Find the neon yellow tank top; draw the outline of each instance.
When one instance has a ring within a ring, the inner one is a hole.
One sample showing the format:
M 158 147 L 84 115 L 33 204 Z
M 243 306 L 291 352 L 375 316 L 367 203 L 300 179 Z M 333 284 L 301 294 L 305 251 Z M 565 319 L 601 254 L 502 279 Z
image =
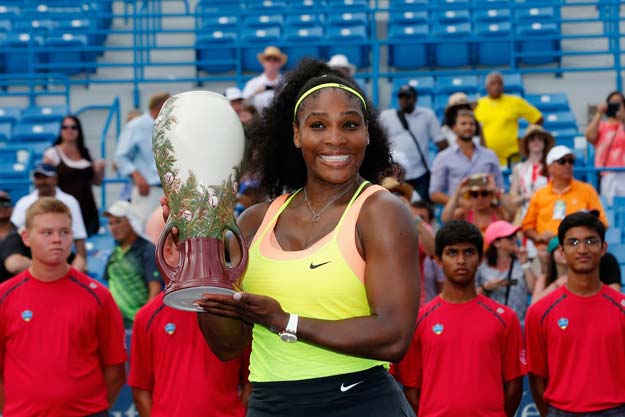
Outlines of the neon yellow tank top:
M 249 250 L 249 263 L 243 282 L 243 291 L 270 296 L 278 301 L 285 311 L 307 317 L 328 320 L 337 320 L 370 315 L 364 282 L 365 263 L 356 248 L 355 229 L 357 218 L 363 203 L 371 194 L 384 189 L 375 185 L 363 190 L 365 181 L 354 195 L 334 230 L 312 246 L 302 251 L 283 251 L 274 235 L 274 228 L 278 218 L 296 194 L 280 196 L 271 204 Z M 286 343 L 280 340 L 279 336 L 258 324 L 253 327 L 252 353 L 250 359 L 250 382 L 268 382 L 302 380 L 355 372 L 371 368 L 378 365 L 389 366 L 388 362 L 362 358 L 332 351 L 300 340 L 295 343 Z

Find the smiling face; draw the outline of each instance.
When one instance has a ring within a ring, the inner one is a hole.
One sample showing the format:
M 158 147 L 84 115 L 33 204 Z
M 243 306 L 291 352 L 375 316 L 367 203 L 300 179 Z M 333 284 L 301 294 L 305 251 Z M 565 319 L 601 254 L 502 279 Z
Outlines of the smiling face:
M 63 142 L 69 142 L 74 143 L 78 140 L 79 132 L 79 127 L 75 120 L 71 117 L 67 117 L 63 119 L 61 126 L 61 137 Z
M 71 219 L 69 215 L 61 213 L 46 213 L 33 216 L 32 221 L 22 233 L 22 237 L 25 245 L 31 249 L 33 259 L 44 265 L 51 267 L 57 266 L 65 263 L 71 251 L 73 243 L 72 229 Z
M 363 161 L 368 140 L 368 132 L 360 100 L 352 94 L 337 88 L 324 88 L 304 99 L 298 111 L 298 121 L 293 125 L 295 146 L 301 149 L 306 166 L 308 179 L 323 183 L 336 184 L 341 184 L 353 179 L 358 175 L 358 171 Z

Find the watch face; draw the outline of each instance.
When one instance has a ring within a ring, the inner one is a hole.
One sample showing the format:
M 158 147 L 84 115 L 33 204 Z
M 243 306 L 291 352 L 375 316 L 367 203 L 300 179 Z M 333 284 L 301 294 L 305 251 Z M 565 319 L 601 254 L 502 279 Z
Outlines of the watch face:
M 284 342 L 288 343 L 292 343 L 297 341 L 297 336 L 291 333 L 285 332 L 281 332 L 279 335 L 280 339 Z

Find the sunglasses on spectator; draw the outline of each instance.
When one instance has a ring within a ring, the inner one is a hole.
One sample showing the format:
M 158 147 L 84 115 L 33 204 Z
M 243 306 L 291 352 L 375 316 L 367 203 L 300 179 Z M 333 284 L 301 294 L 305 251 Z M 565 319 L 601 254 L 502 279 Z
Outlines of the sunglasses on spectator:
M 62 125 L 61 128 L 63 130 L 73 130 L 77 131 L 78 130 L 78 126 L 76 125 Z
M 7 199 L 0 199 L 0 208 L 7 208 L 11 207 L 11 200 Z
M 275 56 L 268 56 L 264 58 L 266 61 L 275 62 L 279 62 L 280 60 L 280 58 Z
M 555 161 L 560 165 L 562 165 L 562 166 L 566 164 L 573 165 L 575 164 L 575 158 L 571 157 L 563 157 Z
M 477 198 L 478 196 L 485 197 L 489 196 L 493 193 L 491 191 L 483 190 L 481 191 L 470 191 L 470 193 L 469 193 L 472 198 Z

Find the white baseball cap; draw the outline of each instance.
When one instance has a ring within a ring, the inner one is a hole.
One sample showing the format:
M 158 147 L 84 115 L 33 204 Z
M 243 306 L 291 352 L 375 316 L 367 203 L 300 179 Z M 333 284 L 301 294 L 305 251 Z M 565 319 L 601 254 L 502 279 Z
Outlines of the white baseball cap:
M 546 161 L 547 165 L 548 165 L 567 155 L 573 155 L 573 151 L 566 146 L 562 145 L 558 145 L 553 147 L 548 153 L 546 157 Z
M 140 219 L 139 218 L 129 202 L 124 200 L 118 200 L 111 205 L 106 211 L 103 212 L 104 216 L 125 217 L 127 218 L 131 226 L 137 235 L 144 237 Z
M 355 72 L 356 66 L 350 63 L 346 55 L 340 54 L 336 54 L 331 57 L 327 64 L 330 68 L 347 68 L 351 76 Z
M 242 100 L 243 96 L 242 92 L 239 88 L 235 87 L 230 87 L 226 89 L 224 93 L 225 97 L 230 101 L 238 100 Z

